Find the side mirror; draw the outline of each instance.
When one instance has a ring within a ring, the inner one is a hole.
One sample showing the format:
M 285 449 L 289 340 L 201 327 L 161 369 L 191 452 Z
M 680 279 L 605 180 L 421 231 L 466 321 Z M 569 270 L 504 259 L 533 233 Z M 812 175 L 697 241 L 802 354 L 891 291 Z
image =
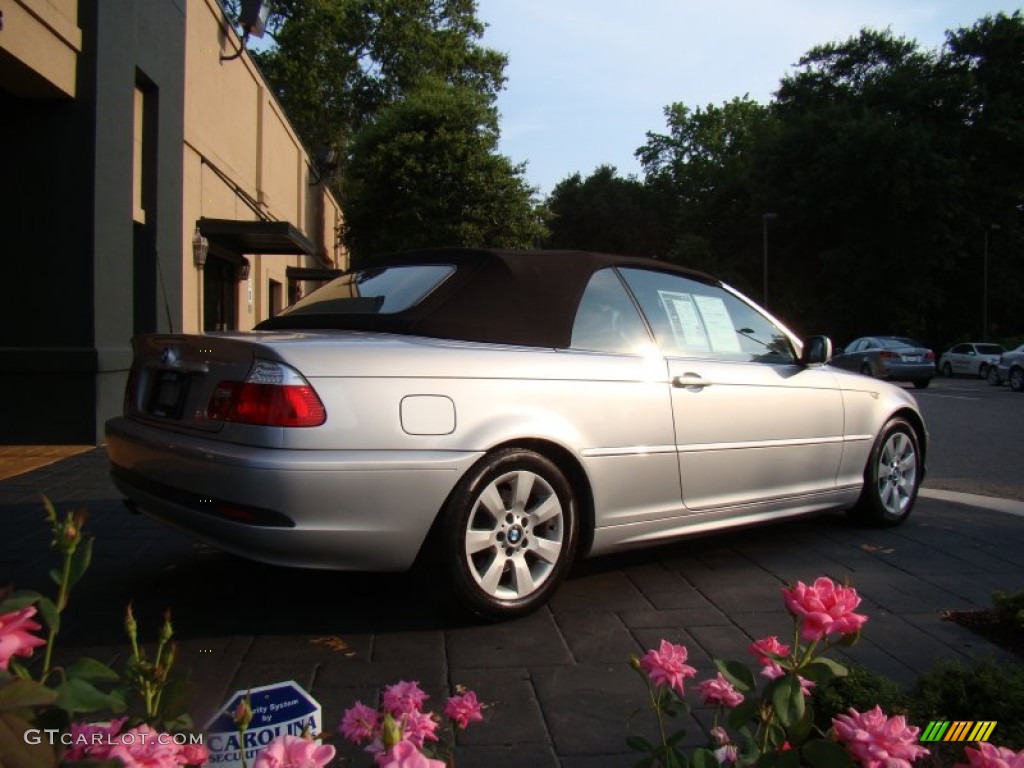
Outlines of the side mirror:
M 800 363 L 804 366 L 822 365 L 832 358 L 833 354 L 833 347 L 831 339 L 826 336 L 812 336 L 804 339 Z

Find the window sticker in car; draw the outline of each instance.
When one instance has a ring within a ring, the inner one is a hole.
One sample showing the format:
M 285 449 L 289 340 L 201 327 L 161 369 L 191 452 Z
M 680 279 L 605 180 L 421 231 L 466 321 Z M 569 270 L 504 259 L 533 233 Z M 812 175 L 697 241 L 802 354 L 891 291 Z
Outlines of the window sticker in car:
M 709 350 L 708 338 L 693 301 L 693 297 L 688 294 L 663 290 L 659 290 L 658 294 L 670 323 L 675 342 L 678 347 L 692 350 L 705 351 Z
M 723 299 L 717 297 L 697 295 L 694 299 L 710 338 L 712 349 L 717 352 L 732 353 L 741 353 L 741 348 L 734 324 Z

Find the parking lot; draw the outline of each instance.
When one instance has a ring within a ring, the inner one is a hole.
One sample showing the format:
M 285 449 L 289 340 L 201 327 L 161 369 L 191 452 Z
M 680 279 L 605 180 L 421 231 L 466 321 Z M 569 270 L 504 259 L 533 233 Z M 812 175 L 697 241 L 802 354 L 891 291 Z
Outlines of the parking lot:
M 856 527 L 841 514 L 696 539 L 657 549 L 581 562 L 548 607 L 525 619 L 481 627 L 443 610 L 413 576 L 297 571 L 251 563 L 202 546 L 125 510 L 107 477 L 104 451 L 95 449 L 0 483 L 0 584 L 46 590 L 50 567 L 40 494 L 46 494 L 63 509 L 84 506 L 91 512 L 88 528 L 97 539 L 93 568 L 74 595 L 65 621 L 64 648 L 112 659 L 123 653 L 123 610 L 131 600 L 142 631 L 154 639 L 164 608 L 171 608 L 182 651 L 180 663 L 198 684 L 194 712 L 200 724 L 233 691 L 292 678 L 322 703 L 326 723 L 333 724 L 355 699 L 373 702 L 381 685 L 401 680 L 419 680 L 437 706 L 455 685 L 468 685 L 491 705 L 485 722 L 466 731 L 458 765 L 558 766 L 595 767 L 633 764 L 625 742 L 627 733 L 651 733 L 650 717 L 629 718 L 644 703 L 645 687 L 627 660 L 666 639 L 686 645 L 702 677 L 711 671 L 713 656 L 744 659 L 751 639 L 791 631 L 779 594 L 781 585 L 822 575 L 848 580 L 865 598 L 860 610 L 869 616 L 862 640 L 848 657 L 908 685 L 940 659 L 1005 653 L 940 616 L 946 610 L 988 607 L 992 589 L 1024 590 L 1024 524 L 1017 503 L 995 512 L 966 494 L 985 494 L 1024 501 L 1024 445 L 1019 431 L 1024 397 L 974 379 L 938 379 L 927 389 L 915 391 L 928 420 L 932 443 L 926 489 L 907 525 L 884 531 Z M 691 743 L 702 743 L 709 713 L 698 708 L 689 728 Z M 356 756 L 351 765 L 371 764 L 369 756 Z

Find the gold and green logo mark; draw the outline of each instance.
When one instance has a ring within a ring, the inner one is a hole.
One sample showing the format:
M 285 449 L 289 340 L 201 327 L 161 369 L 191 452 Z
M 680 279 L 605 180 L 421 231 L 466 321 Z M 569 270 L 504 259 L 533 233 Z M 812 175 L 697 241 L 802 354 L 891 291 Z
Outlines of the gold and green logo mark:
M 997 725 L 997 721 L 931 721 L 920 737 L 921 742 L 955 741 L 960 742 L 979 742 L 988 741 Z

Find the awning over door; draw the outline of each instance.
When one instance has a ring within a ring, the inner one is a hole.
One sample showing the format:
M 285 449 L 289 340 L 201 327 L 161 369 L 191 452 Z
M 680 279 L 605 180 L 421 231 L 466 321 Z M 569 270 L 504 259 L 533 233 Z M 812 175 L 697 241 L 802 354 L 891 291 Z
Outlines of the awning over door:
M 252 221 L 200 218 L 198 222 L 199 231 L 212 245 L 241 254 L 297 254 L 314 255 L 315 248 L 312 242 L 300 231 L 287 221 Z

